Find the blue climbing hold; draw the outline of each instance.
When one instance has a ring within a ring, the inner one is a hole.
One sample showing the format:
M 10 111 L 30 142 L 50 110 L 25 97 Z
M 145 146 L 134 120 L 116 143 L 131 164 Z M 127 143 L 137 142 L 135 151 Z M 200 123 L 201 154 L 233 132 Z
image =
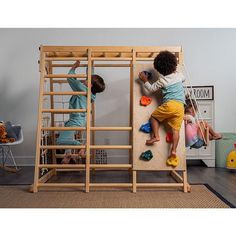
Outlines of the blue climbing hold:
M 151 150 L 146 150 L 148 151 L 143 152 L 140 157 L 140 159 L 144 160 L 145 161 L 149 161 L 153 158 L 153 154 L 152 154 Z
M 152 129 L 151 126 L 151 122 L 148 122 L 148 123 L 141 125 L 140 130 L 141 131 L 145 133 L 151 133 Z

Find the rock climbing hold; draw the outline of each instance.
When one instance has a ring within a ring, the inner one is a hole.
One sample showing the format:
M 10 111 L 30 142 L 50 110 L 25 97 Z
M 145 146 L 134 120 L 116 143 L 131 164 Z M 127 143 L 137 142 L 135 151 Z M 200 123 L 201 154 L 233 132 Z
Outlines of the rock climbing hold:
M 147 123 L 146 123 L 142 125 L 141 124 L 140 131 L 141 131 L 145 133 L 151 133 L 152 129 L 151 127 L 151 123 L 149 122 Z
M 178 166 L 179 162 L 179 157 L 171 155 L 171 156 L 168 157 L 167 162 L 166 160 L 167 165 L 175 167 Z
M 152 100 L 151 98 L 146 96 L 142 96 L 140 100 L 140 104 L 143 106 L 146 106 L 150 104 Z
M 146 150 L 148 151 L 143 152 L 140 157 L 140 159 L 144 160 L 145 161 L 149 161 L 153 158 L 153 154 L 152 154 L 151 150 Z
M 166 137 L 166 142 L 168 143 L 172 143 L 173 141 L 173 133 L 169 132 L 167 132 Z

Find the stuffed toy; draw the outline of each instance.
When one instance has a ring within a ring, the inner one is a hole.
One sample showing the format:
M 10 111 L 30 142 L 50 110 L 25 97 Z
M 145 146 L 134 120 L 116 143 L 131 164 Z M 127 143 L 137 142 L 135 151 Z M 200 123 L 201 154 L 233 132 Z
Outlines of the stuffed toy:
M 4 123 L 0 123 L 0 143 L 4 143 L 15 142 L 15 138 L 9 138 L 7 134 L 7 130 L 5 125 Z

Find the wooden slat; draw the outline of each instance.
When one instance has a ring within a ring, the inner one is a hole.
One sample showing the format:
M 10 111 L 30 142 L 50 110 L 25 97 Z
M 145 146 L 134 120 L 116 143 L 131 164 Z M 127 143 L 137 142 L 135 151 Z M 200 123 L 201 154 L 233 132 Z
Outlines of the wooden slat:
M 54 95 L 87 95 L 87 92 L 84 92 L 80 91 L 82 92 L 67 91 L 65 92 L 44 92 L 43 96 L 44 95 L 51 95 L 49 96 Z
M 59 168 L 63 169 L 68 168 L 66 169 L 75 168 L 73 169 L 80 168 L 85 168 L 85 164 L 41 164 L 37 167 L 42 168 Z
M 44 183 L 48 181 L 55 173 L 54 169 L 51 169 L 51 170 L 41 177 L 38 181 L 40 183 Z
M 86 127 L 44 127 L 40 130 L 49 131 L 82 131 L 86 130 Z
M 116 187 L 120 188 L 121 186 L 121 188 L 128 187 L 132 187 L 132 184 L 130 183 L 90 183 L 90 187 Z
M 86 112 L 86 109 L 43 109 L 42 112 L 45 113 L 79 113 Z
M 58 188 L 69 188 L 73 187 L 71 188 L 76 187 L 83 187 L 86 185 L 83 183 L 40 183 L 39 182 L 38 187 L 43 187 Z
M 130 64 L 95 64 L 94 62 L 93 67 L 130 67 Z M 74 65 L 72 64 L 52 64 L 52 67 L 60 67 L 64 68 L 67 67 L 71 67 Z M 85 64 L 80 64 L 80 67 L 86 67 L 89 65 Z
M 82 131 L 86 130 L 86 127 L 42 127 L 42 130 L 47 131 L 69 131 L 73 130 L 74 131 Z M 90 130 L 93 131 L 131 131 L 132 129 L 132 127 L 90 127 Z
M 154 187 L 166 188 L 164 187 L 170 188 L 168 187 L 174 188 L 179 187 L 183 187 L 183 183 L 137 183 L 137 185 L 136 183 L 137 187 L 140 187 L 147 188 L 145 187 L 149 188 L 153 188 L 151 187 L 156 188 Z
M 130 164 L 90 164 L 90 167 L 93 168 L 102 168 L 106 169 L 115 168 L 121 168 L 121 169 L 123 168 L 128 169 L 132 167 L 132 165 Z
M 85 74 L 47 74 L 43 77 L 46 78 L 87 78 L 87 75 Z
M 130 149 L 133 147 L 130 145 L 90 145 L 90 148 L 93 149 Z
M 40 79 L 39 94 L 38 113 L 37 135 L 36 138 L 36 151 L 35 166 L 34 177 L 33 192 L 37 192 L 38 190 L 38 186 L 37 188 L 39 177 L 39 171 L 38 166 L 40 163 L 40 152 L 41 136 L 42 118 L 42 111 L 41 113 L 43 106 L 43 96 L 44 80 L 44 76 L 46 72 L 45 69 L 45 54 L 43 51 L 43 46 L 41 46 L 40 49 Z
M 178 46 L 51 46 L 43 45 L 45 46 L 41 46 L 41 50 L 45 52 L 69 52 L 67 53 L 75 52 L 79 52 L 86 53 L 88 49 L 90 49 L 94 52 L 131 52 L 133 48 L 136 52 L 159 52 L 165 50 L 167 50 L 173 52 L 180 52 L 182 47 Z
M 87 58 L 85 57 L 48 57 L 44 59 L 47 61 L 78 61 L 76 60 L 83 61 L 87 61 Z
M 90 177 L 90 148 L 91 148 L 90 144 L 91 140 L 90 136 L 91 136 L 90 130 L 91 122 L 91 94 L 92 68 L 92 60 L 91 55 L 92 57 L 92 53 L 91 49 L 88 49 L 88 66 L 87 71 L 88 75 L 87 84 L 87 93 L 88 91 L 87 98 L 87 111 L 86 134 L 86 167 L 85 186 L 85 191 L 88 192 L 89 192 Z
M 45 146 L 43 145 L 39 147 L 42 149 L 53 149 L 51 150 L 56 149 L 80 149 L 85 148 L 85 145 L 49 145 Z
M 130 57 L 93 57 L 92 60 L 95 61 L 130 61 L 133 59 Z

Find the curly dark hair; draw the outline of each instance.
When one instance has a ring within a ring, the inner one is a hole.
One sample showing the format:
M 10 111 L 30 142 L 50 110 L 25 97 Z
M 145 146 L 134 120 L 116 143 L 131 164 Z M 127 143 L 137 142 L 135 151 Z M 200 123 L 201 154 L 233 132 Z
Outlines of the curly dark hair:
M 196 100 L 191 99 L 188 97 L 186 97 L 185 104 L 185 113 L 188 112 L 189 112 L 189 111 L 193 106 L 194 108 L 194 110 L 197 111 L 197 105 L 195 101 Z
M 104 91 L 105 89 L 105 83 L 102 77 L 96 74 L 93 74 L 92 77 L 91 83 L 92 85 L 91 90 L 92 94 L 100 93 Z
M 168 51 L 163 51 L 159 53 L 154 60 L 154 68 L 160 73 L 165 76 L 170 74 L 176 71 L 177 65 L 177 60 L 176 56 L 172 53 Z

